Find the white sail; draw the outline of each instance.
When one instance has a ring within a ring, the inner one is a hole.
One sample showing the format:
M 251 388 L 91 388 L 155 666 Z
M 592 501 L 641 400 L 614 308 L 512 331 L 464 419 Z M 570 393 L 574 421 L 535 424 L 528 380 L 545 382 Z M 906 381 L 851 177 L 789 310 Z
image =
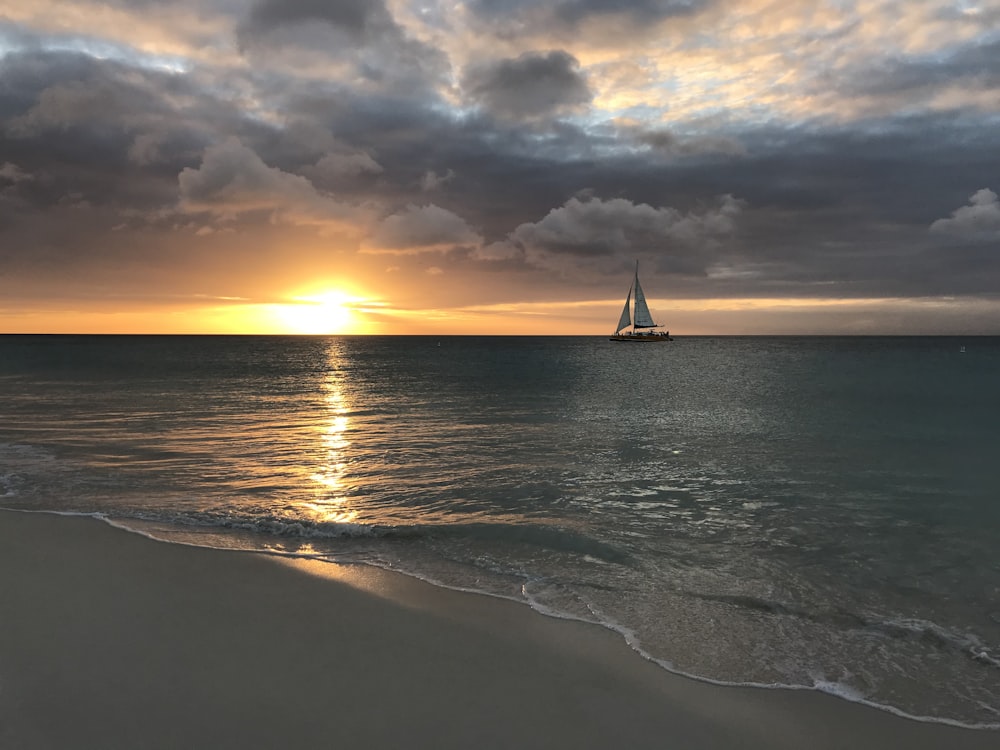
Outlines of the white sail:
M 658 327 L 656 323 L 652 320 L 651 315 L 646 302 L 644 294 L 638 280 L 637 270 L 634 284 L 635 288 L 635 301 L 634 324 L 634 328 L 649 328 Z
M 630 289 L 626 299 L 615 333 L 619 333 L 623 329 L 631 325 L 630 312 L 630 305 L 632 289 Z

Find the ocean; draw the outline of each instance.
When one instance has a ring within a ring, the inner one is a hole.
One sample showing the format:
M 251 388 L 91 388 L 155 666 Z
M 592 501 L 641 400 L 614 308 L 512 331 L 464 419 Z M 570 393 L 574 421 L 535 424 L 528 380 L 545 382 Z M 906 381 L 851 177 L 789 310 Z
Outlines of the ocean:
M 606 337 L 396 337 L 0 336 L 0 507 L 91 515 L 168 542 L 260 551 L 391 569 L 444 586 L 517 600 L 547 615 L 585 620 L 614 629 L 639 653 L 672 671 L 719 683 L 821 690 L 924 720 L 1000 728 L 1000 337 L 689 337 L 643 346 L 610 343 Z

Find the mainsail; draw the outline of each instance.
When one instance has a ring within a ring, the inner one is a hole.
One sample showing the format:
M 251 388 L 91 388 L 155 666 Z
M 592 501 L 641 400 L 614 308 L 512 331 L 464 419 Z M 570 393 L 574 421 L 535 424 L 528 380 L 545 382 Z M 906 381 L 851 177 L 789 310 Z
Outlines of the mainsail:
M 634 285 L 635 293 L 634 329 L 659 327 L 652 319 L 643 291 L 639 283 L 638 274 L 638 263 L 636 263 L 636 272 Z

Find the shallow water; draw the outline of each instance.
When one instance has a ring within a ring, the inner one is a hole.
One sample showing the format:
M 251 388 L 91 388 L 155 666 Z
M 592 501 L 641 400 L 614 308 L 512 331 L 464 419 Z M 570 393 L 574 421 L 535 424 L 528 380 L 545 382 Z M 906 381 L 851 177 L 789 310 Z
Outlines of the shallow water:
M 815 687 L 917 716 L 981 725 L 1000 723 L 1000 481 L 998 473 L 1000 338 L 680 338 L 668 344 L 626 346 L 598 338 L 518 338 L 62 337 L 0 336 L 0 504 L 14 508 L 100 513 L 162 538 L 208 545 L 279 551 L 389 567 L 446 585 L 520 599 L 547 613 L 601 622 L 622 632 L 639 650 L 676 671 L 723 682 Z

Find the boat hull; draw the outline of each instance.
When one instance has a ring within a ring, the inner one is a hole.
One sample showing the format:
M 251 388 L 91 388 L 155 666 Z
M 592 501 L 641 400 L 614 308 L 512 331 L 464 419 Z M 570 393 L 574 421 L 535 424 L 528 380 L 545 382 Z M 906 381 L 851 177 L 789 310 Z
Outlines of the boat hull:
M 615 342 L 651 343 L 654 342 L 665 342 L 674 340 L 668 334 L 654 333 L 649 334 L 617 334 L 610 337 L 609 340 Z

